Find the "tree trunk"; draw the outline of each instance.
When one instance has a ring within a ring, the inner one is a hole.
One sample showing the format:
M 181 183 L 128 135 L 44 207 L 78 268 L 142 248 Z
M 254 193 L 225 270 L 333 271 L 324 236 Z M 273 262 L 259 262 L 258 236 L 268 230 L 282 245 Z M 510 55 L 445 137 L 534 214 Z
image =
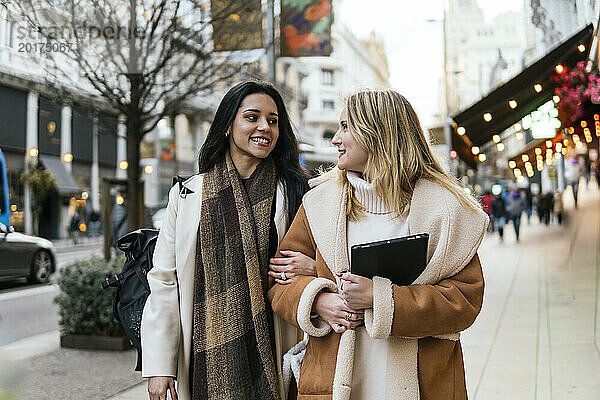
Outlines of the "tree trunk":
M 140 156 L 139 149 L 141 137 L 141 113 L 137 110 L 132 110 L 127 117 L 127 160 L 128 164 L 127 173 L 128 182 L 127 195 L 127 220 L 128 232 L 139 228 L 144 227 L 144 221 L 140 218 L 143 214 L 144 206 L 141 202 L 142 196 L 140 196 L 140 167 L 139 169 Z

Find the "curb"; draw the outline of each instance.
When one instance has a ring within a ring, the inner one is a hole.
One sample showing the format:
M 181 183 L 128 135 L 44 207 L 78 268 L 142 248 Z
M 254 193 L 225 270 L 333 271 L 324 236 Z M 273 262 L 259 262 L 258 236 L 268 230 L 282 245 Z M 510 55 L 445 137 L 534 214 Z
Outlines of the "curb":
M 0 347 L 0 354 L 1 358 L 11 361 L 21 361 L 51 352 L 60 348 L 60 333 L 58 330 L 54 330 L 22 339 Z

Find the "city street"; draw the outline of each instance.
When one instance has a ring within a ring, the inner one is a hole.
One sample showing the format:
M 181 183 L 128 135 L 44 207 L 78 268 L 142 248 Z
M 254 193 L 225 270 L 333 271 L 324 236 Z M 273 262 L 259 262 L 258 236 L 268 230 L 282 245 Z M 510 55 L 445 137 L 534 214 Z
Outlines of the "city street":
M 58 323 L 57 306 L 52 302 L 59 290 L 56 284 L 36 285 L 27 284 L 26 279 L 10 281 L 0 283 L 0 346 L 31 336 L 58 329 Z M 101 255 L 101 244 L 97 240 L 92 242 L 86 242 L 75 246 L 69 243 L 60 243 L 56 246 L 57 252 L 57 270 L 76 260 L 89 257 L 93 255 Z M 57 275 L 56 273 L 51 280 L 55 282 Z
M 540 223 L 534 214 L 529 223 L 523 218 L 521 241 L 516 243 L 511 224 L 507 225 L 504 242 L 500 242 L 496 233 L 489 232 L 479 250 L 486 280 L 484 307 L 476 322 L 462 335 L 469 398 L 477 400 L 524 399 L 547 400 L 574 400 L 597 399 L 600 392 L 600 353 L 598 349 L 598 318 L 600 273 L 600 193 L 593 179 L 586 190 L 582 184 L 579 209 L 575 210 L 567 190 L 565 204 L 569 216 L 567 224 L 560 226 L 554 222 L 547 226 Z M 37 341 L 20 341 L 25 347 L 28 343 L 47 342 L 39 355 L 34 352 L 17 364 L 22 372 L 15 390 L 18 399 L 38 399 L 42 390 L 48 398 L 79 399 L 83 392 L 88 399 L 136 400 L 145 398 L 146 388 L 138 374 L 132 371 L 135 355 L 132 351 L 120 353 L 85 351 L 58 348 L 58 333 L 37 335 Z M 82 379 L 81 371 L 83 364 L 97 371 L 93 380 Z M 45 377 L 59 375 L 65 385 L 51 385 Z M 15 354 L 16 349 L 4 346 Z

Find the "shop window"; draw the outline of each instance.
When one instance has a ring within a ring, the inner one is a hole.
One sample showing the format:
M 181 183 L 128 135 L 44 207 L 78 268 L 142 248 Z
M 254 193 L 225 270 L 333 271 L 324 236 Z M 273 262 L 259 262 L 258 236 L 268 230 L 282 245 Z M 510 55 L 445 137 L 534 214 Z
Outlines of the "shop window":
M 332 140 L 335 134 L 336 133 L 332 130 L 325 130 L 323 134 L 323 138 L 330 141 L 331 140 Z
M 322 69 L 322 75 L 321 73 L 322 79 L 322 83 L 323 85 L 332 86 L 334 85 L 334 71 L 331 69 Z
M 334 101 L 332 100 L 323 100 L 322 105 L 323 110 L 333 110 L 334 108 Z

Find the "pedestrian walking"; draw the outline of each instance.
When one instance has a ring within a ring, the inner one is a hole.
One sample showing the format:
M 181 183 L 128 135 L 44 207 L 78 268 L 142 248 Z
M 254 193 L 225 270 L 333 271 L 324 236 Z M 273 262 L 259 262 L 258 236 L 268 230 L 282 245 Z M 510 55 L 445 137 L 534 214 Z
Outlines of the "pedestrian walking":
M 574 200 L 575 208 L 579 207 L 578 206 L 578 196 L 579 182 L 580 178 L 583 174 L 583 167 L 581 164 L 579 158 L 572 157 L 565 160 L 565 170 L 564 172 L 567 185 L 570 185 L 572 188 Z
M 69 233 L 74 245 L 77 245 L 79 242 L 79 236 L 80 230 L 79 226 L 81 222 L 81 217 L 78 210 L 76 208 L 71 218 L 69 229 Z
M 506 220 L 506 205 L 504 199 L 501 194 L 496 195 L 493 201 L 491 206 L 491 210 L 492 216 L 499 234 L 500 241 L 503 241 L 504 227 Z
M 339 128 L 332 141 L 339 151 L 337 167 L 312 181 L 313 189 L 306 194 L 301 207 L 280 248 L 316 254 L 317 277 L 305 276 L 288 285 L 274 284 L 269 291 L 269 298 L 275 311 L 289 322 L 296 324 L 309 335 L 298 383 L 299 399 L 405 399 L 438 400 L 467 398 L 462 354 L 458 332 L 470 326 L 481 308 L 483 293 L 483 277 L 477 251 L 486 229 L 488 218 L 474 199 L 465 193 L 453 177 L 448 176 L 433 155 L 413 108 L 403 96 L 392 90 L 364 90 L 349 96 L 340 117 Z M 410 233 L 429 233 L 429 250 L 427 266 L 414 285 L 398 286 L 387 279 L 375 276 L 372 280 L 349 272 L 351 247 L 356 244 L 405 236 Z
M 517 243 L 519 241 L 520 225 L 521 220 L 521 216 L 523 212 L 527 208 L 525 197 L 522 193 L 520 193 L 516 187 L 511 192 L 506 202 L 506 211 L 508 219 L 513 223 Z
M 487 214 L 490 219 L 490 223 L 488 227 L 489 232 L 490 231 L 494 231 L 495 225 L 494 220 L 491 214 L 491 205 L 494 199 L 494 195 L 492 195 L 490 191 L 486 191 L 482 197 L 482 198 L 481 202 L 483 211 Z
M 172 188 L 154 253 L 154 267 L 147 275 L 151 291 L 144 308 L 141 327 L 142 350 L 142 376 L 148 378 L 150 400 L 165 399 L 168 390 L 175 399 L 176 380 L 178 400 L 222 399 L 279 399 L 284 397 L 280 368 L 283 352 L 296 343 L 296 329 L 273 316 L 266 295 L 269 273 L 275 273 L 283 287 L 302 276 L 315 274 L 315 261 L 300 252 L 281 252 L 281 257 L 274 258 L 277 248 L 297 210 L 308 187 L 306 174 L 298 162 L 298 146 L 281 95 L 269 83 L 243 82 L 230 89 L 220 102 L 199 157 L 199 174 Z
M 553 211 L 557 219 L 558 224 L 561 225 L 563 220 L 563 213 L 564 211 L 562 198 L 562 194 L 558 188 L 555 192 L 553 202 Z

